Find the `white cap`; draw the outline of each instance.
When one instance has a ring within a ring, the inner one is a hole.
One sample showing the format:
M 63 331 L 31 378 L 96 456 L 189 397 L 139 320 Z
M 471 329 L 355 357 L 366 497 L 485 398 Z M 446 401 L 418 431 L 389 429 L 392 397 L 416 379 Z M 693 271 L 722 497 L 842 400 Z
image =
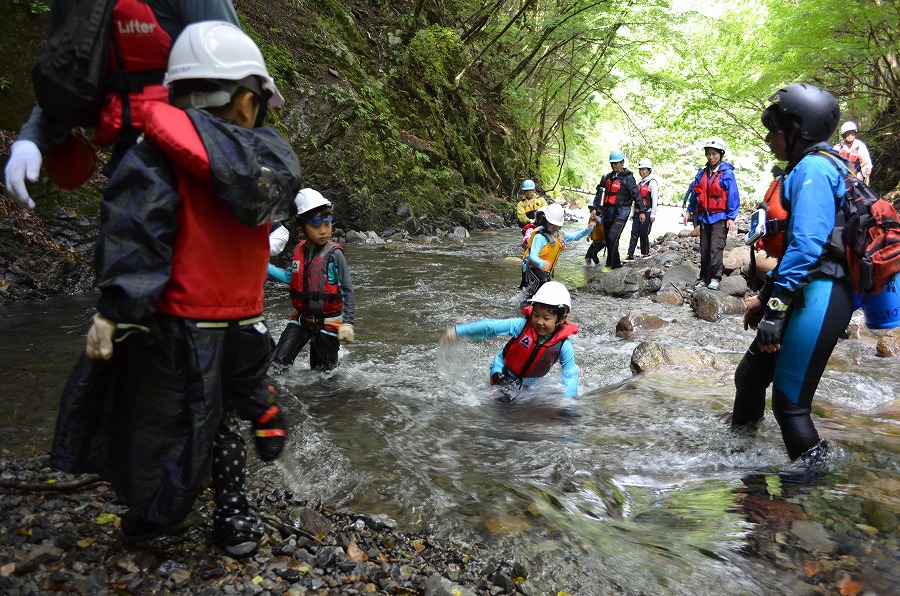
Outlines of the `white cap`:
M 843 123 L 840 129 L 840 134 L 843 136 L 846 132 L 851 131 L 855 132 L 859 130 L 855 122 L 851 121 L 846 121 L 848 122 Z

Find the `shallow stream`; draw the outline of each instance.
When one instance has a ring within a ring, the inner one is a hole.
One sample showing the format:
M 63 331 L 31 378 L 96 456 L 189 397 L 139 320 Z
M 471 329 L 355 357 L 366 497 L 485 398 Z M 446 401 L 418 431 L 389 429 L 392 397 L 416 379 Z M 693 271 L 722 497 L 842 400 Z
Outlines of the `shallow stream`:
M 305 349 L 290 372 L 279 380 L 283 402 L 293 424 L 289 454 L 276 464 L 252 464 L 274 484 L 345 509 L 392 518 L 402 529 L 431 529 L 435 534 L 486 543 L 522 563 L 529 572 L 527 583 L 535 594 L 676 593 L 804 593 L 835 568 L 871 593 L 890 593 L 900 582 L 897 517 L 900 513 L 900 361 L 875 358 L 872 338 L 841 341 L 820 385 L 813 413 L 820 432 L 832 445 L 828 473 L 810 481 L 787 461 L 771 412 L 756 437 L 737 437 L 726 431 L 733 395 L 733 367 L 698 374 L 666 369 L 633 378 L 629 368 L 630 355 L 641 339 L 716 352 L 736 363 L 753 337 L 736 316 L 712 324 L 696 319 L 688 307 L 657 305 L 647 299 L 619 300 L 584 291 L 583 240 L 564 253 L 556 277 L 573 290 L 576 358 L 581 370 L 581 395 L 574 407 L 561 397 L 558 366 L 533 391 L 509 405 L 492 400 L 487 381 L 488 365 L 505 340 L 464 341 L 445 349 L 437 344 L 443 329 L 460 322 L 516 316 L 520 234 L 510 231 L 476 233 L 464 241 L 345 247 L 357 294 L 356 342 L 341 349 L 339 368 L 329 376 L 309 371 Z M 86 296 L 0 307 L 0 330 L 4 339 L 0 370 L 5 406 L 0 417 L 0 456 L 24 456 L 48 451 L 60 389 L 82 345 L 94 299 Z M 653 313 L 671 323 L 629 341 L 615 338 L 615 323 L 626 313 Z M 284 285 L 267 289 L 267 314 L 276 339 L 291 311 Z

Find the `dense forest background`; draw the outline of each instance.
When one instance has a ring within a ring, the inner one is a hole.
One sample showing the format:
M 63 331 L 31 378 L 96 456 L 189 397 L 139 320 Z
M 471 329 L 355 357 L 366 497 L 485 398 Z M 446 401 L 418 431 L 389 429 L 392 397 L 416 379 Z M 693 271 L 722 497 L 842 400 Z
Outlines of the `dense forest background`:
M 565 187 L 592 189 L 607 170 L 610 150 L 623 148 L 631 168 L 644 156 L 653 160 L 664 199 L 676 202 L 703 161 L 702 141 L 713 135 L 725 138 L 745 202 L 754 205 L 769 182 L 772 160 L 763 141 L 759 115 L 774 90 L 793 82 L 810 82 L 831 90 L 841 100 L 842 120 L 854 119 L 875 160 L 873 185 L 882 193 L 897 187 L 900 174 L 892 158 L 900 151 L 898 52 L 900 44 L 900 3 L 894 0 L 858 0 L 836 5 L 819 0 L 759 0 L 752 3 L 682 0 L 493 0 L 480 2 L 445 0 L 282 0 L 277 2 L 233 1 L 244 27 L 259 43 L 289 105 L 270 112 L 270 122 L 290 137 L 302 164 L 306 183 L 333 198 L 341 226 L 352 229 L 428 233 L 442 225 L 482 226 L 485 212 L 500 213 L 509 223 L 521 180 L 532 177 L 543 191 L 557 198 Z M 0 295 L 4 298 L 69 291 L 90 284 L 81 267 L 89 261 L 92 229 L 102 178 L 91 187 L 63 194 L 45 180 L 35 187 L 39 217 L 23 212 L 4 196 L 0 204 Z M 0 43 L 0 157 L 5 161 L 9 144 L 32 104 L 29 71 L 44 35 L 47 3 L 33 0 L 0 0 L 7 33 Z M 590 195 L 574 194 L 583 205 Z

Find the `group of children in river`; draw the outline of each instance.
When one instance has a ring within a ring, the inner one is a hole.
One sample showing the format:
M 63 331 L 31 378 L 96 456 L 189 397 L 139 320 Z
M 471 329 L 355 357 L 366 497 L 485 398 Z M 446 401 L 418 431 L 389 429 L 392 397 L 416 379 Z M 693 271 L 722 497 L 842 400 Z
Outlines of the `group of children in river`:
M 51 464 L 69 472 L 98 472 L 108 479 L 129 510 L 122 521 L 123 535 L 134 542 L 179 532 L 197 521 L 192 506 L 211 480 L 215 488 L 213 526 L 216 543 L 231 556 L 247 556 L 257 549 L 265 528 L 244 494 L 246 454 L 240 421 L 250 422 L 261 459 L 277 458 L 285 443 L 287 425 L 273 392 L 269 365 L 287 367 L 308 342 L 312 368 L 327 369 L 336 365 L 339 343 L 354 341 L 354 292 L 342 250 L 331 241 L 331 203 L 314 189 L 300 189 L 300 164 L 286 137 L 262 124 L 267 108 L 285 104 L 254 41 L 231 22 L 205 21 L 186 26 L 171 47 L 165 81 L 170 101 L 141 101 L 143 141 L 124 150 L 104 192 L 95 266 L 100 294 L 84 350 L 64 391 L 51 457 Z M 744 319 L 759 335 L 739 368 L 734 426 L 753 425 L 761 420 L 767 386 L 775 383 L 773 406 L 792 460 L 820 446 L 809 414 L 816 383 L 852 310 L 852 297 L 840 261 L 812 270 L 789 250 L 783 260 L 792 266 L 780 275 L 777 270 Z M 612 152 L 612 170 L 601 182 L 589 226 L 574 234 L 564 233 L 562 206 L 543 207 L 542 220 L 527 239 L 522 284 L 530 296 L 522 317 L 455 325 L 444 333 L 444 344 L 460 338 L 511 337 L 490 366 L 490 381 L 510 400 L 560 362 L 565 396 L 576 398 L 579 378 L 571 338 L 578 328 L 567 320 L 573 304 L 567 288 L 550 278 L 564 244 L 589 235 L 601 211 L 610 268 L 620 266 L 617 242 L 632 205 L 636 205 L 638 237 L 643 239 L 654 213 L 632 177 L 624 174 L 624 153 Z M 837 101 L 819 88 L 792 85 L 775 95 L 763 118 L 774 155 L 799 166 L 785 180 L 783 198 L 797 211 L 832 208 L 840 178 L 804 151 L 828 138 L 836 127 Z M 263 315 L 266 273 L 289 284 L 294 315 L 275 347 Z M 290 271 L 269 267 L 271 222 L 297 215 L 305 238 L 295 248 Z M 796 373 L 797 361 L 806 363 L 802 379 Z M 801 231 L 788 227 L 788 239 Z M 819 225 L 814 234 L 831 233 Z

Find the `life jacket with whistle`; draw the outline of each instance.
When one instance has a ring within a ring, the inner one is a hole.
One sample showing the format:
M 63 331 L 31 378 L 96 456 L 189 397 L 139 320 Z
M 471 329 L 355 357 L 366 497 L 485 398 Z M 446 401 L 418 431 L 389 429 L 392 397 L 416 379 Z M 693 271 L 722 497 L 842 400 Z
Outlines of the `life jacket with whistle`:
M 537 332 L 530 320 L 533 307 L 528 305 L 522 312 L 526 319 L 525 326 L 519 335 L 509 340 L 503 350 L 503 357 L 506 370 L 517 378 L 532 378 L 541 377 L 547 374 L 552 366 L 559 360 L 563 340 L 572 335 L 577 334 L 579 328 L 574 324 L 568 321 L 557 327 L 549 339 L 540 344 Z
M 108 94 L 97 125 L 94 141 L 97 145 L 108 146 L 114 142 L 123 128 L 131 126 L 138 131 L 145 131 L 146 107 L 147 102 L 155 101 L 168 103 L 168 90 L 162 83 L 166 72 L 172 39 L 160 25 L 154 12 L 147 2 L 137 0 L 118 0 L 113 8 L 112 23 L 113 30 L 109 51 L 109 72 L 107 78 Z
M 331 317 L 342 314 L 343 308 L 343 303 L 340 287 L 336 284 L 329 281 L 327 271 L 334 252 L 342 249 L 339 245 L 330 241 L 323 247 L 312 255 L 308 263 L 306 261 L 306 252 L 307 240 L 303 240 L 297 246 L 294 252 L 290 289 L 290 295 L 293 306 L 300 315 L 310 315 L 316 317 Z
M 699 210 L 711 213 L 716 213 L 725 212 L 727 208 L 727 194 L 725 189 L 721 185 L 721 180 L 722 172 L 721 168 L 710 175 L 709 170 L 705 167 L 698 183 L 693 186 L 699 206 Z

